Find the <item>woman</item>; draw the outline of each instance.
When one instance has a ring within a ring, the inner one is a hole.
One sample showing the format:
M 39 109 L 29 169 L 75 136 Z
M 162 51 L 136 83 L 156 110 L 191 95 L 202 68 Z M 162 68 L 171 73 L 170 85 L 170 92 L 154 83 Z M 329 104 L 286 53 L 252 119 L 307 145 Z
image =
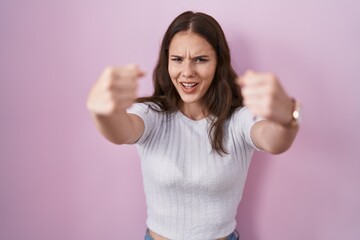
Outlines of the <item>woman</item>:
M 147 206 L 147 229 L 145 238 L 158 240 L 167 239 L 238 239 L 235 216 L 241 198 L 250 161 L 254 150 L 258 149 L 272 153 L 280 153 L 286 151 L 291 145 L 298 130 L 295 101 L 286 94 L 275 75 L 248 71 L 238 78 L 231 65 L 229 48 L 220 25 L 210 16 L 203 13 L 194 13 L 189 11 L 181 14 L 171 23 L 163 38 L 158 61 L 153 74 L 154 92 L 152 96 L 136 99 L 137 80 L 145 74 L 135 65 L 106 68 L 90 92 L 87 104 L 99 131 L 110 141 L 117 144 L 136 144 L 140 156 Z

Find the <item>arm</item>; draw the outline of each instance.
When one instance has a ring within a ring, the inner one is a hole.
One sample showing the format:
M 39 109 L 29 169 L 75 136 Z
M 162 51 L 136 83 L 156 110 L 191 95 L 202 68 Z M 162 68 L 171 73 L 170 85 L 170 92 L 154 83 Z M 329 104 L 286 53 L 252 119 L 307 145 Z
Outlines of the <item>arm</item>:
M 240 85 L 242 94 L 244 99 L 244 103 L 254 115 L 266 119 L 255 123 L 251 130 L 251 138 L 255 145 L 260 149 L 274 154 L 278 154 L 283 152 L 290 148 L 297 134 L 299 128 L 298 124 L 294 124 L 293 113 L 296 105 L 292 99 L 286 94 L 276 76 L 272 74 L 260 73 L 255 73 L 251 71 L 247 71 L 243 76 L 238 79 L 238 84 Z
M 132 144 L 136 142 L 142 135 L 144 131 L 144 123 L 142 119 L 136 115 L 123 112 L 112 116 L 105 116 L 101 115 L 91 114 L 97 128 L 100 133 L 107 139 L 111 142 L 115 144 Z
M 136 97 L 137 79 L 144 74 L 134 65 L 130 65 L 122 68 L 118 68 L 110 67 L 106 68 L 92 88 L 87 99 L 87 107 L 90 112 L 98 130 L 108 140 L 116 144 L 130 144 L 135 142 L 140 138 L 144 131 L 144 123 L 142 119 L 136 115 L 127 113 L 126 109 L 131 106 Z
M 266 120 L 255 123 L 251 130 L 251 137 L 254 143 L 258 148 L 273 154 L 279 154 L 284 152 L 289 149 L 293 142 L 299 129 L 298 125 L 291 127 L 286 127 L 271 121 Z

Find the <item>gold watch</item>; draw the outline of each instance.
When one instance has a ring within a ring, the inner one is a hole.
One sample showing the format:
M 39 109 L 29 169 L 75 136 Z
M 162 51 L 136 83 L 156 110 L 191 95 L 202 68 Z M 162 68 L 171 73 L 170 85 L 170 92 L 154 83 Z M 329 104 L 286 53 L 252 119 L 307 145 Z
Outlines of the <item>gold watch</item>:
M 293 128 L 299 125 L 300 124 L 301 116 L 301 105 L 299 101 L 297 99 L 293 98 L 292 97 L 293 106 L 294 104 L 294 109 L 292 113 L 292 118 L 291 122 L 287 125 L 288 127 Z

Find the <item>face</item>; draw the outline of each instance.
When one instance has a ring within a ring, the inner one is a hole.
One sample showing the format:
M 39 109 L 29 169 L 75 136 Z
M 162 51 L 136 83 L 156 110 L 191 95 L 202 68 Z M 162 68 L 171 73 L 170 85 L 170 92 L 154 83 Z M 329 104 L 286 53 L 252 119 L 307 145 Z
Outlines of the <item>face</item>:
M 192 32 L 187 31 L 185 32 L 180 32 L 175 35 L 171 41 L 169 48 L 168 70 L 172 81 L 178 92 L 183 102 L 183 107 L 189 105 L 201 107 L 201 100 L 209 88 L 213 80 L 216 68 L 217 62 L 216 52 L 208 42 L 204 38 L 197 34 Z

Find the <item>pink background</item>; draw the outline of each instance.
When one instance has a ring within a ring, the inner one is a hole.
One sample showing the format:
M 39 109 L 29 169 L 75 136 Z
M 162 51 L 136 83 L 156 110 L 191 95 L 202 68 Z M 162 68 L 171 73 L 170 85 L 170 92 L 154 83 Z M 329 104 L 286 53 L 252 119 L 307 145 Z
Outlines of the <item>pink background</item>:
M 275 156 L 258 152 L 253 159 L 242 202 L 238 211 L 238 227 L 244 240 L 304 240 L 360 239 L 360 143 L 360 98 L 358 93 L 360 86 L 360 2 L 356 0 L 297 0 L 207 1 L 183 0 L 121 1 L 117 0 L 87 1 L 74 0 L 60 1 L 31 1 L 1 0 L 0 5 L 0 229 L 0 240 L 64 240 L 85 239 L 89 240 L 144 239 L 146 213 L 139 159 L 134 146 L 116 146 L 104 140 L 96 130 L 85 107 L 87 92 L 105 66 L 138 63 L 148 74 L 141 82 L 140 95 L 151 94 L 151 73 L 157 58 L 159 45 L 165 29 L 174 17 L 186 10 L 204 11 L 214 16 L 222 25 L 231 46 L 234 65 L 239 74 L 249 68 L 259 71 L 272 71 L 278 75 L 287 91 L 301 100 L 304 106 L 304 116 L 300 133 L 292 148 L 284 154 Z

